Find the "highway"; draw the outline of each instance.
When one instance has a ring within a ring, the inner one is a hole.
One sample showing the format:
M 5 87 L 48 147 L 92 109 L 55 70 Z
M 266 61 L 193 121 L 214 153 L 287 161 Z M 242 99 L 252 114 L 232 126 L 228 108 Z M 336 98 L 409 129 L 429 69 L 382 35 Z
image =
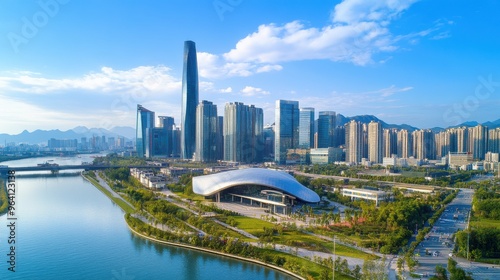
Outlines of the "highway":
M 471 207 L 474 190 L 466 189 L 461 189 L 455 199 L 448 205 L 438 221 L 436 222 L 424 241 L 421 242 L 414 252 L 419 263 L 416 273 L 427 275 L 429 276 L 434 275 L 434 268 L 439 264 L 447 268 L 448 259 L 451 255 L 457 262 L 459 267 L 463 268 L 466 272 L 471 271 L 474 279 L 496 279 L 500 278 L 500 266 L 494 266 L 486 264 L 470 262 L 463 258 L 458 258 L 451 253 L 455 244 L 452 235 L 458 230 L 463 230 L 467 227 L 468 215 Z

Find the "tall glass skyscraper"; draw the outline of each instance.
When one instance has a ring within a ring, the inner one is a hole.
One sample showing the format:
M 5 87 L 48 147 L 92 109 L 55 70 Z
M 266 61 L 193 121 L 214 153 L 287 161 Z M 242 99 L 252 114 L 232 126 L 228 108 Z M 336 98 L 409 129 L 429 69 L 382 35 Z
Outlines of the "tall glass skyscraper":
M 278 100 L 276 101 L 275 116 L 275 160 L 278 164 L 282 164 L 286 163 L 287 150 L 297 148 L 299 143 L 299 101 Z
M 181 158 L 186 159 L 191 159 L 195 151 L 196 131 L 196 107 L 198 104 L 198 82 L 197 57 L 195 43 L 191 41 L 185 41 L 184 46 L 184 51 L 182 85 L 182 97 L 181 120 Z
M 152 141 L 151 137 L 152 131 L 154 127 L 154 123 L 155 113 L 145 108 L 140 105 L 137 105 L 136 131 L 136 148 L 138 157 L 149 157 L 151 152 L 152 148 L 150 144 Z
M 215 162 L 217 159 L 217 133 L 218 127 L 217 106 L 211 102 L 202 100 L 197 107 L 196 116 L 196 143 L 195 160 L 202 162 Z
M 299 135 L 299 147 L 305 149 L 314 148 L 314 126 L 315 108 L 300 108 Z
M 323 111 L 319 113 L 318 124 L 318 148 L 323 148 L 334 147 L 334 139 L 335 141 L 334 135 L 336 124 L 336 113 L 333 111 Z

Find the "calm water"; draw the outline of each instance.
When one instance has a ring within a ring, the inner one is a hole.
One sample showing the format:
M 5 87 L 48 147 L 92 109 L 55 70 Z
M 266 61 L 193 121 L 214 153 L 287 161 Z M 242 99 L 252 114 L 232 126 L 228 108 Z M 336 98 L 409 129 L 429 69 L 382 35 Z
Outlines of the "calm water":
M 0 279 L 185 279 L 290 279 L 288 276 L 260 266 L 200 252 L 161 245 L 140 238 L 131 233 L 125 223 L 122 210 L 94 187 L 79 176 L 49 177 L 51 176 L 25 177 L 21 175 L 16 178 L 16 194 L 18 206 L 16 228 L 16 273 L 8 272 L 7 255 L 10 246 L 7 242 L 8 234 L 6 215 L 0 217 Z M 29 166 L 51 160 L 60 164 L 75 164 L 92 160 L 83 156 L 80 158 L 47 158 L 29 159 L 0 163 L 12 166 Z

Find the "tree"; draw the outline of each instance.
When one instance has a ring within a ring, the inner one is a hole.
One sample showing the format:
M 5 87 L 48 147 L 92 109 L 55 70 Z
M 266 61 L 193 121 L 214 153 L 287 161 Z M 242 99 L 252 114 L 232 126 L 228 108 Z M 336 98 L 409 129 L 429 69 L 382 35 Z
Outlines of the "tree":
M 367 280 L 388 280 L 389 278 L 388 271 L 386 267 L 386 259 L 384 256 L 384 258 L 376 261 L 372 260 L 365 260 L 363 264 L 362 271 L 362 278 L 360 279 Z
M 435 268 L 435 275 L 429 279 L 436 280 L 448 280 L 447 273 L 446 269 L 442 266 L 441 265 L 437 265 Z

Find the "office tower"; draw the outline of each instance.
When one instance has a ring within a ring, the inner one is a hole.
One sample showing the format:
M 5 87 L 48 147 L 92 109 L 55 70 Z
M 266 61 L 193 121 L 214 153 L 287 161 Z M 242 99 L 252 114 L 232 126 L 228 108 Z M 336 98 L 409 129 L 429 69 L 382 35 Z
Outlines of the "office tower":
M 435 139 L 434 134 L 431 130 L 427 129 L 425 130 L 421 129 L 413 132 L 412 134 L 413 140 L 414 157 L 418 159 L 436 159 L 435 146 Z
M 471 137 L 472 143 L 470 152 L 472 152 L 474 160 L 484 160 L 485 155 L 487 151 L 486 150 L 488 146 L 488 128 L 480 124 L 476 126 L 471 128 L 470 127 Z
M 196 141 L 195 160 L 202 162 L 215 162 L 217 159 L 217 120 L 218 122 L 217 113 L 217 106 L 211 102 L 204 100 L 198 104 L 196 111 Z
M 175 127 L 174 125 L 174 128 L 172 132 L 172 157 L 177 158 L 179 158 L 181 155 L 181 131 L 179 127 Z
M 365 146 L 363 142 L 364 138 L 363 123 L 353 120 L 352 120 L 345 125 L 346 137 L 346 162 L 358 164 L 363 157 L 364 147 Z
M 116 141 L 114 137 L 109 137 L 108 140 L 108 149 L 112 150 L 115 149 L 116 145 Z
M 159 123 L 159 127 L 152 128 L 150 140 L 151 150 L 149 157 L 170 157 L 172 152 L 172 131 L 174 123 L 174 119 L 172 117 L 160 116 L 158 117 Z
M 278 164 L 282 164 L 286 163 L 287 150 L 297 148 L 299 141 L 299 101 L 278 100 L 276 101 L 275 116 L 275 160 Z
M 223 154 L 224 150 L 224 142 L 223 129 L 224 125 L 223 120 L 224 119 L 223 116 L 218 116 L 217 119 L 217 138 L 216 143 L 217 141 L 216 147 L 217 145 L 216 152 L 216 159 L 219 160 L 223 160 L 224 158 Z
M 336 115 L 334 111 L 323 111 L 319 113 L 318 124 L 318 148 L 323 148 L 334 147 L 334 135 L 336 123 Z
M 81 150 L 87 150 L 88 148 L 88 144 L 87 139 L 86 137 L 82 137 L 81 140 Z
M 198 80 L 197 59 L 195 43 L 191 41 L 185 41 L 184 46 L 184 52 L 182 84 L 182 97 L 181 120 L 181 158 L 186 159 L 192 159 L 195 149 L 196 127 L 196 107 L 198 104 Z
M 314 108 L 301 108 L 299 114 L 300 114 L 299 121 L 299 147 L 306 149 L 312 148 L 314 145 L 314 120 L 315 112 Z
M 274 125 L 266 125 L 263 130 L 263 141 L 264 145 L 263 158 L 266 159 L 270 160 L 274 160 L 274 146 L 275 148 L 274 142 L 275 138 Z
M 151 151 L 150 140 L 151 130 L 154 126 L 154 112 L 148 110 L 140 105 L 137 105 L 136 131 L 136 148 L 138 157 L 149 157 Z
M 224 141 L 224 160 L 229 161 L 250 163 L 259 161 L 264 149 L 262 141 L 263 123 L 263 110 L 252 105 L 249 106 L 239 102 L 234 103 L 226 103 L 223 121 L 224 123 L 223 131 Z
M 397 137 L 397 133 L 398 133 L 397 129 L 383 129 L 383 157 L 392 157 L 392 155 L 397 154 L 397 142 L 398 144 Z
M 383 144 L 382 140 L 383 140 L 382 126 L 380 122 L 376 122 L 372 120 L 368 125 L 368 158 L 370 162 L 377 163 L 382 163 L 383 149 Z
M 338 147 L 342 145 L 345 145 L 345 136 L 346 138 L 345 126 L 341 125 L 343 126 L 338 126 L 335 128 L 334 137 L 334 147 Z

